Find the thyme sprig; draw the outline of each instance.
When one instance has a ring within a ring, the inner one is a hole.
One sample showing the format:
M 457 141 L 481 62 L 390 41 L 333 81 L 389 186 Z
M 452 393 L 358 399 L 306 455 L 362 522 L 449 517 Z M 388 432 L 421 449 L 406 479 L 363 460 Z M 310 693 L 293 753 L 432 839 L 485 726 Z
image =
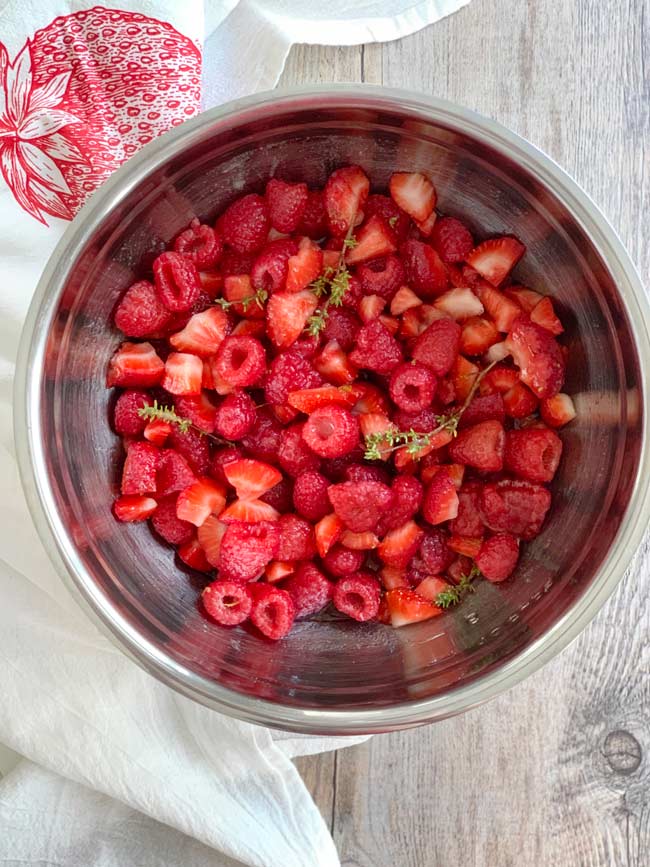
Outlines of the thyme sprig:
M 214 304 L 219 306 L 224 309 L 228 309 L 235 304 L 241 304 L 244 312 L 247 312 L 248 308 L 252 303 L 256 303 L 261 309 L 264 309 L 264 305 L 268 298 L 268 292 L 265 288 L 260 288 L 252 295 L 237 300 L 229 301 L 224 298 L 218 298 L 214 300 Z
M 174 406 L 160 405 L 156 399 L 152 404 L 145 405 L 138 410 L 138 415 L 142 418 L 148 421 L 161 421 L 178 426 L 180 433 L 187 433 L 191 428 L 203 436 L 221 444 L 232 445 L 231 442 L 208 432 L 204 430 L 192 422 L 189 418 L 178 415 Z
M 309 319 L 306 330 L 310 336 L 318 336 L 325 327 L 331 306 L 338 307 L 343 303 L 343 299 L 349 288 L 350 274 L 345 264 L 345 255 L 348 249 L 354 248 L 358 242 L 352 235 L 352 226 L 343 242 L 336 267 L 328 267 L 309 287 L 319 299 L 327 295 L 324 303 L 320 305 Z
M 446 609 L 457 605 L 470 593 L 475 592 L 475 588 L 472 582 L 477 578 L 482 576 L 480 570 L 474 563 L 468 574 L 461 574 L 458 585 L 451 585 L 446 589 L 435 595 L 434 602 L 437 606 Z

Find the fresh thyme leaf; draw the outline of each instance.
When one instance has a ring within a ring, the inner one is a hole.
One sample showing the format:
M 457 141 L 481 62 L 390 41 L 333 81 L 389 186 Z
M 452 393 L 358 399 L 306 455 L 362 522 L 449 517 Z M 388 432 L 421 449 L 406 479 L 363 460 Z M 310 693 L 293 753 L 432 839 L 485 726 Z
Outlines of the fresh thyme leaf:
M 336 268 L 328 267 L 323 274 L 311 283 L 309 289 L 319 298 L 327 296 L 324 302 L 309 319 L 306 328 L 307 333 L 312 336 L 317 336 L 325 328 L 330 306 L 341 306 L 345 295 L 349 288 L 350 275 L 345 265 L 345 250 L 355 247 L 358 243 L 351 233 L 352 226 L 343 243 Z
M 450 586 L 436 595 L 434 602 L 437 606 L 446 609 L 454 606 L 460 603 L 467 594 L 475 592 L 475 588 L 472 583 L 477 578 L 481 576 L 480 570 L 474 563 L 469 573 L 461 575 L 459 583 L 454 586 Z
M 346 248 L 351 249 L 357 246 L 358 242 L 356 238 L 349 236 L 351 237 L 346 237 L 343 243 L 343 247 Z
M 149 421 L 156 420 L 163 421 L 172 424 L 177 425 L 182 433 L 186 433 L 193 425 L 192 421 L 188 418 L 178 416 L 174 407 L 159 405 L 157 400 L 154 400 L 153 404 L 146 405 L 138 410 L 138 416 Z
M 260 308 L 264 309 L 264 304 L 268 299 L 268 291 L 262 288 L 257 290 L 254 294 L 237 300 L 229 301 L 223 298 L 214 299 L 214 304 L 219 306 L 224 309 L 228 309 L 235 304 L 241 304 L 244 312 L 247 312 L 249 305 L 256 302 Z
M 399 220 L 399 219 L 398 215 L 393 215 L 395 216 L 390 217 L 388 221 L 389 224 L 392 229 L 395 229 L 396 226 Z

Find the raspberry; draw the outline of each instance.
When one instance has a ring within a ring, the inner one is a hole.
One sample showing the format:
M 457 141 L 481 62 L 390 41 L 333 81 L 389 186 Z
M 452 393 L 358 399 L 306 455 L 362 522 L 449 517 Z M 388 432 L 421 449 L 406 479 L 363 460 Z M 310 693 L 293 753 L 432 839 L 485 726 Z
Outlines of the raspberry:
M 406 283 L 406 276 L 404 268 L 399 258 L 394 253 L 361 265 L 357 268 L 357 276 L 361 283 L 365 295 L 377 295 L 390 302 L 399 288 Z
M 314 523 L 319 521 L 331 511 L 331 507 L 327 493 L 330 483 L 321 473 L 314 471 L 308 471 L 296 476 L 293 491 L 293 504 L 296 510 L 301 516 Z
M 229 440 L 238 440 L 250 432 L 255 423 L 257 411 L 254 401 L 246 391 L 237 390 L 226 397 L 217 410 L 214 429 L 221 436 Z
M 441 530 L 433 529 L 427 531 L 420 545 L 419 558 L 424 568 L 428 574 L 437 575 L 446 571 L 454 558 L 454 553 L 448 548 L 448 535 Z
M 235 522 L 228 525 L 222 539 L 219 559 L 221 564 L 220 577 L 227 579 L 249 581 L 259 577 L 268 563 L 277 556 L 280 532 L 276 522 L 263 521 L 255 523 Z
M 367 572 L 361 572 L 356 575 L 340 579 L 334 588 L 333 601 L 336 608 L 353 619 L 362 622 L 373 619 L 378 613 L 381 594 L 381 587 L 379 581 L 371 574 Z
M 216 452 L 213 456 L 210 467 L 210 473 L 212 477 L 223 484 L 227 484 L 227 479 L 224 473 L 224 466 L 229 463 L 237 461 L 244 457 L 243 451 L 236 447 L 225 447 Z
M 348 283 L 348 288 L 343 298 L 343 306 L 355 310 L 357 310 L 360 301 L 363 296 L 363 289 L 359 280 L 354 276 L 350 276 Z
M 435 412 L 431 408 L 427 408 L 415 413 L 410 413 L 403 411 L 399 411 L 393 414 L 393 421 L 400 430 L 407 431 L 412 429 L 417 432 L 425 433 L 434 430 L 438 425 Z
M 353 463 L 346 467 L 343 474 L 346 481 L 356 482 L 367 481 L 375 481 L 390 485 L 390 477 L 386 470 L 382 467 L 364 464 Z
M 505 444 L 505 433 L 502 423 L 493 420 L 479 423 L 460 432 L 449 448 L 449 453 L 453 461 L 470 466 L 485 472 L 499 472 L 503 467 Z
M 362 327 L 358 333 L 356 347 L 349 356 L 350 361 L 363 368 L 385 374 L 389 374 L 402 360 L 401 346 L 379 320 L 373 320 Z
M 451 264 L 464 261 L 474 247 L 474 241 L 470 232 L 462 222 L 452 217 L 444 217 L 436 220 L 431 237 L 432 244 L 444 263 Z
M 249 454 L 259 460 L 272 463 L 277 462 L 278 451 L 285 431 L 279 421 L 267 410 L 258 411 L 256 421 L 250 433 L 242 439 L 242 444 Z
M 359 571 L 364 563 L 366 554 L 364 551 L 348 549 L 336 543 L 327 553 L 323 559 L 323 564 L 329 573 L 335 577 L 340 578 L 350 575 Z
M 277 640 L 289 633 L 295 618 L 295 608 L 290 593 L 276 586 L 258 582 L 250 587 L 253 598 L 253 605 L 250 617 L 251 622 L 268 638 Z
M 198 270 L 214 269 L 223 252 L 223 241 L 220 235 L 210 226 L 200 223 L 198 219 L 194 219 L 191 223 L 189 228 L 178 235 L 173 244 L 174 251 L 191 260 Z
M 220 625 L 232 626 L 240 624 L 247 620 L 253 607 L 253 599 L 250 587 L 237 581 L 223 580 L 217 580 L 208 585 L 202 592 L 202 603 L 207 613 Z
M 143 337 L 154 336 L 165 328 L 170 320 L 171 316 L 169 311 L 160 300 L 153 284 L 145 280 L 140 280 L 130 286 L 122 297 L 115 310 L 114 319 L 116 327 L 129 337 Z
M 323 333 L 326 341 L 336 340 L 343 351 L 347 353 L 352 349 L 355 343 L 358 333 L 362 326 L 361 322 L 357 315 L 350 309 L 344 307 L 340 308 L 330 308 L 328 312 L 329 313 Z
M 157 493 L 162 497 L 185 490 L 197 480 L 188 462 L 183 456 L 173 449 L 164 449 L 160 454 L 157 476 Z
M 184 433 L 177 427 L 173 426 L 169 436 L 169 444 L 179 452 L 187 461 L 193 471 L 199 475 L 203 475 L 207 474 L 210 463 L 210 448 L 208 439 L 196 431 L 191 429 Z
M 553 478 L 558 467 L 562 452 L 562 439 L 553 431 L 546 428 L 528 428 L 508 431 L 506 435 L 505 456 L 505 468 L 517 476 L 532 482 L 550 482 Z
M 251 269 L 251 282 L 254 289 L 264 289 L 270 292 L 281 290 L 285 286 L 288 270 L 288 259 L 297 253 L 298 245 L 296 241 L 289 239 L 280 239 L 268 243 L 258 255 Z
M 304 424 L 298 424 L 292 426 L 284 431 L 277 455 L 280 466 L 292 477 L 296 477 L 308 471 L 317 471 L 321 465 L 318 457 L 308 446 L 304 438 Z
M 311 360 L 319 350 L 321 341 L 320 336 L 314 335 L 310 335 L 299 338 L 292 346 L 291 351 L 301 356 L 306 359 Z
M 322 191 L 318 190 L 309 190 L 307 196 L 305 207 L 300 224 L 298 228 L 299 233 L 314 239 L 320 239 L 325 235 L 327 226 L 327 220 L 324 199 Z
M 255 252 L 263 246 L 267 238 L 270 225 L 268 211 L 265 201 L 260 195 L 250 194 L 236 200 L 227 208 L 222 217 L 222 229 L 225 242 L 238 253 L 248 253 Z
M 155 287 L 161 302 L 169 311 L 176 312 L 189 311 L 197 300 L 201 291 L 201 285 L 197 270 L 193 263 L 176 252 L 164 252 L 154 260 L 153 267 Z
M 123 436 L 137 437 L 142 434 L 147 424 L 147 420 L 139 416 L 138 410 L 150 404 L 151 399 L 147 391 L 135 389 L 128 389 L 119 396 L 116 402 L 113 413 L 113 425 L 115 432 Z
M 383 513 L 391 508 L 394 496 L 390 488 L 381 482 L 371 481 L 363 482 L 345 482 L 331 486 L 327 492 L 335 513 L 348 529 L 355 533 L 362 533 L 368 531 L 374 531 Z
M 267 182 L 265 194 L 268 206 L 271 225 L 277 231 L 283 233 L 292 233 L 296 231 L 305 213 L 309 195 L 307 185 L 303 183 L 292 184 L 276 179 L 272 179 Z
M 289 479 L 284 478 L 268 491 L 262 495 L 259 499 L 275 508 L 279 513 L 285 513 L 292 509 L 293 501 L 293 485 Z
M 233 250 L 226 250 L 223 254 L 220 263 L 220 269 L 223 277 L 245 275 L 250 274 L 255 259 L 254 254 L 246 253 L 239 253 Z
M 184 418 L 189 418 L 193 424 L 203 431 L 209 433 L 213 433 L 215 424 L 217 408 L 207 396 L 204 391 L 200 396 L 175 396 L 174 401 L 175 409 L 178 415 Z
M 426 243 L 415 240 L 408 240 L 400 247 L 400 252 L 405 269 L 408 285 L 420 296 L 426 300 L 442 293 L 447 287 L 447 277 L 445 266 L 435 250 Z
M 313 528 L 309 522 L 293 514 L 285 514 L 277 522 L 280 534 L 277 555 L 277 559 L 284 561 L 310 560 L 316 553 L 315 538 Z
M 271 364 L 265 379 L 264 390 L 265 400 L 272 405 L 285 405 L 290 391 L 318 387 L 323 381 L 320 375 L 308 360 L 296 351 L 291 350 L 278 355 Z
M 284 588 L 290 595 L 294 604 L 296 617 L 303 617 L 319 612 L 332 598 L 334 586 L 323 574 L 318 568 L 311 563 L 305 563 L 300 565 L 295 574 L 284 582 Z
M 266 359 L 264 347 L 256 338 L 244 336 L 242 337 L 230 336 L 225 338 L 220 347 L 216 357 L 215 366 L 218 373 L 224 381 L 230 385 L 241 387 L 255 385 L 264 373 L 266 365 Z
M 494 532 L 506 532 L 528 541 L 538 535 L 551 503 L 551 494 L 546 488 L 526 481 L 512 480 L 505 480 L 500 482 L 485 485 L 482 491 L 480 503 L 480 512 L 483 522 Z
M 332 458 L 340 457 L 351 453 L 359 442 L 359 425 L 356 417 L 343 407 L 334 404 L 317 409 L 310 415 L 303 428 L 302 436 L 306 443 L 313 452 L 321 457 Z
M 459 424 L 459 429 L 470 427 L 475 424 L 485 421 L 494 420 L 504 423 L 505 419 L 505 413 L 503 397 L 499 392 L 493 394 L 481 395 L 475 396 L 461 417 Z
M 447 318 L 434 321 L 416 340 L 412 355 L 414 359 L 432 370 L 436 376 L 441 377 L 446 375 L 451 370 L 458 355 L 461 332 L 460 326 L 452 320 Z
M 151 518 L 153 529 L 168 543 L 174 545 L 181 545 L 190 541 L 194 537 L 195 528 L 191 523 L 179 519 L 176 514 L 177 494 L 159 501 L 158 506 Z
M 398 528 L 410 521 L 420 508 L 423 498 L 423 486 L 416 477 L 404 475 L 398 475 L 394 480 L 391 487 L 393 495 L 393 501 L 391 509 L 382 516 L 377 528 L 377 535 L 382 538 L 388 531 Z
M 392 401 L 401 409 L 410 413 L 416 413 L 430 406 L 437 388 L 437 380 L 431 370 L 421 364 L 401 363 L 391 374 L 389 385 L 389 391 Z
M 382 195 L 375 194 L 369 196 L 364 207 L 364 213 L 366 218 L 376 215 L 382 218 L 389 229 L 392 233 L 396 243 L 401 243 L 407 240 L 410 224 L 410 219 L 406 213 L 389 197 Z
M 484 532 L 484 527 L 479 510 L 481 498 L 482 485 L 478 482 L 468 482 L 462 486 L 458 492 L 459 506 L 456 518 L 450 522 L 449 529 L 455 535 L 471 537 L 481 537 Z
M 515 569 L 519 554 L 518 540 L 510 534 L 505 533 L 494 535 L 483 543 L 475 560 L 477 566 L 485 578 L 496 583 L 500 582 L 508 578 Z

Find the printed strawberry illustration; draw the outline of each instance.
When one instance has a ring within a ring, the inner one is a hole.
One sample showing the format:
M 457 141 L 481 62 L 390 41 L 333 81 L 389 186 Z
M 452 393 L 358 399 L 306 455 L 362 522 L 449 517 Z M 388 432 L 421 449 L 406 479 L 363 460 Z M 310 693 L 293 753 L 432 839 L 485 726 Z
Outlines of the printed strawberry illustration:
M 200 102 L 201 55 L 197 47 L 169 24 L 139 14 L 97 7 L 57 18 L 29 39 L 11 62 L 5 47 L 0 41 L 0 171 L 21 208 L 44 224 L 48 215 L 70 220 L 95 188 L 142 145 L 196 113 Z

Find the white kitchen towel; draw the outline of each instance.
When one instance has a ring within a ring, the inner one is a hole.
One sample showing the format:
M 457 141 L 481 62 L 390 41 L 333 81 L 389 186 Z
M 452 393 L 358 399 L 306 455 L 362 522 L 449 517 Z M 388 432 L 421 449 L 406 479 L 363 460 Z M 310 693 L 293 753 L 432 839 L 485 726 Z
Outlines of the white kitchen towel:
M 0 739 L 27 758 L 0 784 L 0 860 L 7 865 L 64 865 L 68 867 L 116 867 L 190 864 L 196 867 L 232 864 L 231 858 L 261 867 L 334 867 L 340 862 L 329 832 L 293 765 L 290 757 L 345 746 L 355 739 L 309 738 L 279 733 L 233 721 L 183 698 L 148 676 L 121 653 L 86 619 L 54 573 L 31 522 L 17 476 L 12 429 L 11 390 L 21 324 L 41 270 L 68 222 L 95 188 L 140 146 L 205 106 L 276 85 L 292 41 L 349 43 L 401 37 L 453 11 L 468 0 L 384 0 L 352 4 L 331 0 L 327 5 L 303 0 L 212 0 L 204 9 L 201 0 L 113 0 L 105 7 L 86 0 L 8 0 L 0 10 L 0 502 Z

